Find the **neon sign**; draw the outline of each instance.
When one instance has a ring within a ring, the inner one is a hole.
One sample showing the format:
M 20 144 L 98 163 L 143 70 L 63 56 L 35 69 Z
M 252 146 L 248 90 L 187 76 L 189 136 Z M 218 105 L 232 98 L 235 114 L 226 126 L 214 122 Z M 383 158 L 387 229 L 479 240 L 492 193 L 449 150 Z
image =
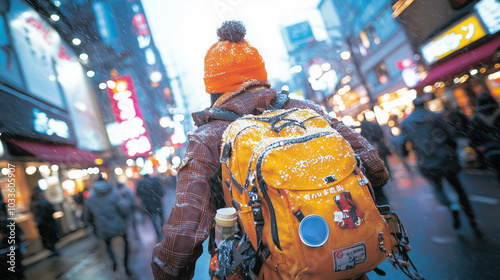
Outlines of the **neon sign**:
M 67 123 L 61 120 L 58 120 L 53 118 L 49 118 L 46 113 L 43 112 L 38 109 L 33 109 L 34 123 L 33 121 L 35 131 L 42 134 L 45 134 L 50 136 L 55 134 L 60 137 L 65 139 L 69 139 L 70 137 L 69 127 Z
M 147 154 L 152 150 L 152 147 L 146 127 L 143 115 L 139 106 L 130 74 L 122 77 L 118 77 L 113 80 L 116 85 L 113 89 L 108 87 L 108 92 L 110 96 L 113 111 L 119 124 L 123 142 L 122 144 L 122 148 L 127 157 L 135 157 Z
M 478 19 L 474 14 L 465 19 L 444 32 L 436 38 L 424 45 L 421 50 L 424 57 L 427 63 L 433 63 L 458 50 L 485 36 L 487 34 Z

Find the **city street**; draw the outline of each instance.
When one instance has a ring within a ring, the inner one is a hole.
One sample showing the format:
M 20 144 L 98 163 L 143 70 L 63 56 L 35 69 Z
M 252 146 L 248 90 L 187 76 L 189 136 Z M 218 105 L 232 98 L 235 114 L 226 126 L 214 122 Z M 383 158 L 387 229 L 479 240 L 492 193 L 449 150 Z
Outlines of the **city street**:
M 500 185 L 494 180 L 494 176 L 491 172 L 479 170 L 461 172 L 460 177 L 467 191 L 477 216 L 479 226 L 484 236 L 476 236 L 466 220 L 465 215 L 461 214 L 462 226 L 458 231 L 453 230 L 451 215 L 447 209 L 439 204 L 431 192 L 431 188 L 421 176 L 415 173 L 411 175 L 405 170 L 398 159 L 394 157 L 389 160 L 393 171 L 392 178 L 384 190 L 394 210 L 396 210 L 404 224 L 410 238 L 412 249 L 410 257 L 425 279 L 453 280 L 470 279 L 497 279 L 500 274 L 500 225 L 497 214 L 500 210 Z M 26 274 L 28 279 L 38 280 L 61 279 L 153 279 L 150 266 L 152 248 L 156 242 L 156 237 L 149 221 L 145 220 L 139 227 L 141 240 L 136 240 L 131 232 L 129 236 L 131 248 L 130 266 L 134 276 L 126 278 L 122 265 L 114 275 L 103 243 L 90 234 L 83 238 L 64 247 L 59 257 L 50 257 L 29 267 Z M 382 279 L 391 280 L 408 279 L 402 272 L 393 268 L 389 262 L 385 261 L 379 267 L 388 274 L 384 278 L 371 271 L 368 275 L 370 279 Z M 210 279 L 207 273 L 209 258 L 205 245 L 205 252 L 197 263 L 195 279 Z M 174 191 L 169 189 L 164 202 L 168 215 L 174 199 Z M 454 193 L 450 192 L 450 196 L 456 200 Z
M 313 278 L 319 267 L 325 270 L 319 278 L 355 277 L 366 272 L 370 280 L 436 279 L 441 280 L 500 280 L 500 0 L 309 0 L 213 0 L 0 0 L 0 280 L 24 277 L 28 280 L 154 279 L 151 264 L 154 247 L 165 238 L 153 213 L 163 205 L 162 222 L 169 235 L 155 260 L 155 266 L 168 267 L 180 274 L 187 265 L 195 279 L 210 279 L 209 240 L 203 241 L 210 229 L 203 226 L 213 219 L 203 209 L 220 198 L 214 195 L 209 202 L 210 189 L 199 183 L 220 167 L 219 156 L 228 161 L 226 176 L 248 173 L 246 185 L 259 185 L 266 227 L 248 231 L 255 221 L 239 217 L 260 255 L 272 256 L 271 270 L 286 270 L 296 278 Z M 217 216 L 216 243 L 234 233 L 235 213 Z M 368 184 L 357 168 L 347 172 L 348 164 L 362 161 L 377 201 L 370 199 L 366 188 L 358 188 L 357 183 Z M 418 278 L 405 275 L 395 264 L 416 266 Z M 247 204 L 255 194 L 234 195 L 234 206 Z M 379 214 L 390 208 L 398 214 L 387 218 L 388 230 Z M 253 204 L 248 214 L 259 223 L 259 203 Z M 387 252 L 394 248 L 411 251 L 397 259 Z M 392 172 L 387 182 L 382 162 L 374 156 L 375 150 Z M 451 184 L 438 185 L 440 172 L 450 175 Z M 227 263 L 223 249 L 219 251 L 222 274 Z M 180 169 L 178 202 L 173 180 Z M 277 189 L 267 196 L 262 179 Z M 348 146 L 338 146 L 345 139 L 357 153 L 355 161 Z M 298 263 L 281 255 L 275 249 L 297 257 Z M 393 246 L 389 230 L 402 242 Z M 428 180 L 419 173 L 415 153 Z M 377 210 L 373 201 L 391 205 Z M 123 216 L 134 217 L 125 229 Z M 409 155 L 407 163 L 395 153 Z M 164 224 L 177 204 L 171 222 Z M 189 257 L 202 254 L 197 261 Z M 270 255 L 261 245 L 270 247 Z

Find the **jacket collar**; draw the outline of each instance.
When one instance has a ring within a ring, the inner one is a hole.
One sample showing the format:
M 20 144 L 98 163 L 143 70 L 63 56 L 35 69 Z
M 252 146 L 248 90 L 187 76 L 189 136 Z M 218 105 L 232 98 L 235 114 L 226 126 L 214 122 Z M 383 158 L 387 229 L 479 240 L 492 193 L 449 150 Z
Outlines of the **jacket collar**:
M 234 92 L 225 93 L 224 95 L 219 98 L 217 102 L 213 104 L 212 108 L 217 108 L 233 112 L 241 116 L 251 114 L 257 115 L 262 113 L 275 103 L 277 96 L 277 92 L 269 88 L 269 83 L 254 82 L 250 81 L 243 84 L 241 88 Z M 192 113 L 192 116 L 196 126 L 198 127 L 209 122 L 211 120 L 216 118 L 212 115 L 207 109 Z

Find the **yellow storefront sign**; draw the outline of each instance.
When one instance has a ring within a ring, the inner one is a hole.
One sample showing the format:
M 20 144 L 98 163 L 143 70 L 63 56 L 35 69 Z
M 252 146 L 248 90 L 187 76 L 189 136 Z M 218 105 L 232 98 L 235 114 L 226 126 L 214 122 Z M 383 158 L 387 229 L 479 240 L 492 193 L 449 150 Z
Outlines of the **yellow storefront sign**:
M 479 20 L 475 15 L 471 15 L 448 30 L 422 47 L 422 53 L 427 63 L 433 63 L 462 48 L 481 38 L 487 34 L 483 28 Z

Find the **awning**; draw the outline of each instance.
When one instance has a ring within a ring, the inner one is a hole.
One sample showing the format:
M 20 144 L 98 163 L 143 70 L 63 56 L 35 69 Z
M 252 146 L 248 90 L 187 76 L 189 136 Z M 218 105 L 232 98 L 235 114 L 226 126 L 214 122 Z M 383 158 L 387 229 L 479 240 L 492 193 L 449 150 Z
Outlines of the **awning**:
M 47 161 L 53 163 L 67 163 L 90 164 L 95 164 L 96 159 L 101 157 L 95 153 L 81 149 L 77 147 L 68 145 L 60 145 L 50 144 L 13 139 L 8 138 L 4 139 L 16 146 L 42 160 Z
M 481 63 L 487 62 L 492 59 L 492 57 L 495 52 L 500 46 L 500 38 L 498 38 L 474 49 L 468 51 L 450 60 L 431 69 L 425 79 L 421 81 L 416 88 L 420 89 L 428 85 L 433 84 L 436 82 L 450 78 L 467 70 L 471 67 Z

